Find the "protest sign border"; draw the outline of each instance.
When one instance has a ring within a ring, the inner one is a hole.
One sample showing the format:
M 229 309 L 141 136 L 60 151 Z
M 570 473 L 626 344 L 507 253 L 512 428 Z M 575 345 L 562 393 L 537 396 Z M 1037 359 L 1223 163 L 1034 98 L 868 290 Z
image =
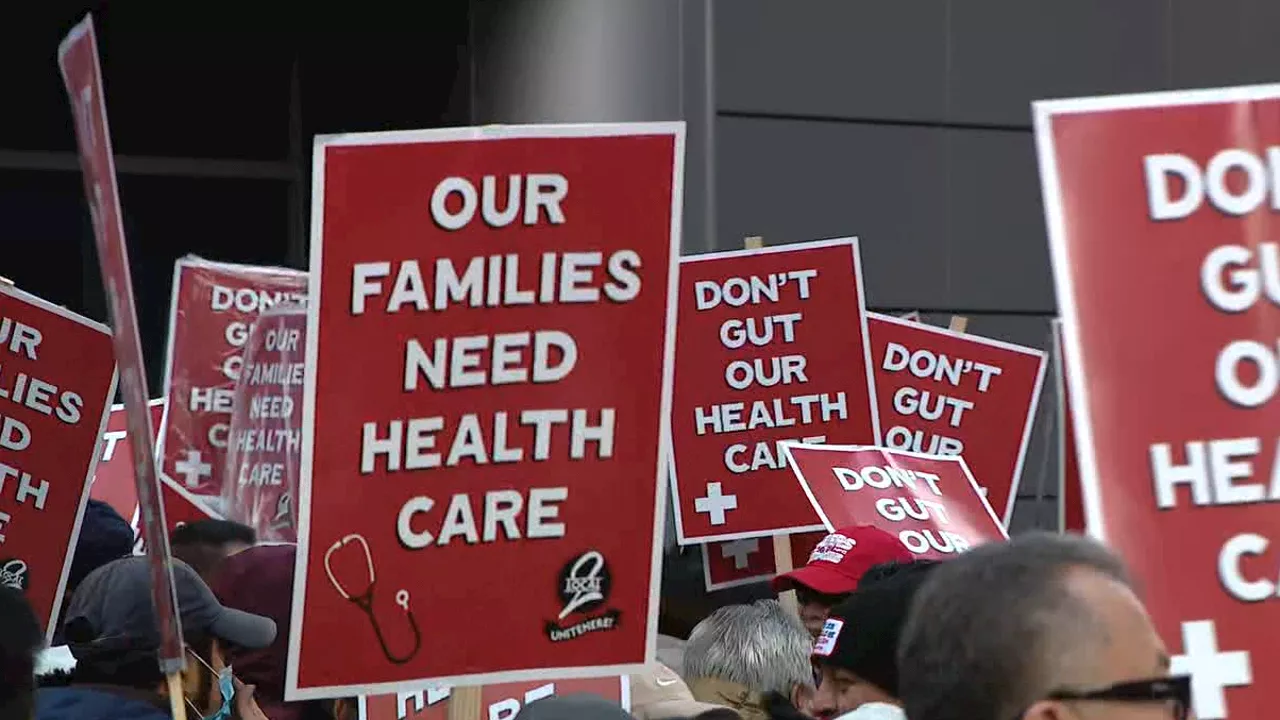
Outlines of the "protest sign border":
M 135 497 L 134 508 L 130 517 L 130 525 L 134 533 L 136 546 L 139 533 L 139 524 L 141 521 L 139 504 Z M 166 399 L 162 397 L 149 400 L 147 405 L 148 409 L 161 405 L 166 404 Z M 125 411 L 125 403 L 113 403 L 110 407 L 110 413 Z M 106 433 L 106 426 L 104 425 L 103 431 L 100 436 Z M 154 432 L 158 433 L 158 429 Z
M 110 412 L 121 412 L 125 410 L 125 406 L 124 403 L 112 403 L 110 407 Z M 166 402 L 165 398 L 154 398 L 148 401 L 148 408 L 151 408 Z
M 888 452 L 915 458 L 959 464 L 975 495 L 980 501 L 997 528 L 1008 538 L 1008 530 L 994 512 L 969 469 L 962 456 L 942 456 L 875 446 L 837 445 L 813 444 L 809 445 L 793 442 L 784 442 L 783 446 L 789 465 L 815 510 L 823 520 L 827 532 L 837 532 L 835 527 L 822 509 L 803 474 L 791 453 L 791 448 L 796 447 L 808 450 L 820 450 L 826 452 L 848 452 L 869 451 Z
M 165 409 L 156 433 L 156 456 L 157 474 L 167 479 L 173 480 L 165 472 L 164 464 L 165 450 L 165 441 L 170 415 L 169 395 L 176 349 L 175 345 L 176 329 L 178 322 L 178 301 L 181 296 L 181 284 L 183 268 L 216 270 L 225 272 L 248 271 L 266 274 L 284 275 L 307 274 L 307 271 L 279 267 L 252 265 L 209 260 L 193 254 L 188 254 L 175 260 L 171 286 L 169 319 L 167 326 L 166 353 L 161 400 L 166 401 Z
M 176 493 L 202 511 L 212 519 L 217 520 L 223 520 L 227 519 L 223 515 L 212 510 L 189 491 L 176 481 L 165 477 L 161 481 Z
M 1063 200 L 1052 121 L 1061 115 L 1218 104 L 1280 99 L 1280 84 L 1263 85 L 1034 101 L 1032 105 L 1033 124 L 1051 262 L 1062 329 L 1066 361 L 1075 369 L 1065 377 L 1071 400 L 1077 457 L 1087 531 L 1090 536 L 1105 541 L 1107 533 L 1102 505 L 1102 484 L 1093 440 L 1088 383 L 1089 372 L 1079 334 L 1079 318 Z
M 95 447 L 83 482 L 81 494 L 58 583 L 54 595 L 53 604 L 45 634 L 46 643 L 52 643 L 60 616 L 68 578 L 86 506 L 91 496 L 92 481 L 105 446 L 102 439 L 107 428 L 119 379 L 119 367 L 113 362 L 112 374 L 96 434 Z M 0 293 L 16 300 L 77 323 L 87 328 L 98 332 L 110 338 L 112 334 L 110 328 L 103 324 L 92 320 L 6 283 L 0 283 Z
M 324 226 L 325 153 L 328 148 L 522 139 L 575 139 L 615 137 L 672 136 L 673 158 L 667 269 L 667 287 L 662 378 L 657 439 L 654 518 L 651 542 L 649 590 L 643 662 L 623 665 L 550 668 L 471 674 L 431 679 L 433 683 L 460 687 L 535 680 L 550 676 L 567 679 L 621 676 L 642 672 L 656 657 L 666 498 L 665 474 L 671 454 L 669 421 L 672 405 L 683 205 L 686 123 L 682 121 L 656 122 L 528 125 L 508 125 L 316 135 L 312 147 L 310 251 L 305 362 L 307 369 L 304 380 L 295 580 L 291 605 L 294 619 L 289 630 L 285 691 L 287 701 L 420 690 L 424 685 L 419 679 L 359 685 L 301 688 L 299 684 L 302 621 L 307 585 L 307 564 L 310 548 L 310 509 L 314 451 L 314 432 Z
M 618 677 L 620 685 L 619 695 L 621 708 L 627 712 L 631 712 L 631 697 L 630 676 L 626 675 L 622 675 Z M 367 695 L 360 695 L 357 700 L 358 720 L 368 720 L 367 701 Z M 558 682 L 561 678 L 549 678 L 544 681 L 549 683 Z M 536 679 L 530 681 L 543 681 L 542 679 Z M 428 692 L 424 689 L 420 689 L 421 692 Z M 523 709 L 524 703 L 521 704 Z
M 1040 362 L 1034 384 L 1031 400 L 1028 406 L 1018 453 L 1013 472 L 1006 507 L 1002 508 L 1002 525 L 1006 527 L 1012 518 L 1025 465 L 1025 460 L 1033 430 L 1046 373 L 1047 355 L 1045 351 L 1018 345 L 1004 341 L 952 330 L 879 313 L 868 313 L 869 317 L 892 324 L 928 332 L 958 340 L 973 342 L 1008 351 L 1039 358 Z
M 865 297 L 864 277 L 861 266 L 859 241 L 856 236 L 841 237 L 763 247 L 759 249 L 746 249 L 703 253 L 680 258 L 680 266 L 702 261 L 797 252 L 837 247 L 848 247 L 853 254 L 854 275 L 861 313 L 860 323 L 873 435 L 879 443 L 882 436 L 871 351 Z M 826 528 L 820 525 L 786 526 L 758 532 L 745 532 L 689 537 L 684 534 L 681 498 L 678 485 L 674 452 L 674 439 L 670 434 L 670 427 L 668 422 L 668 436 L 665 441 L 670 450 L 668 457 L 668 478 L 672 496 L 678 545 L 686 545 L 822 531 Z

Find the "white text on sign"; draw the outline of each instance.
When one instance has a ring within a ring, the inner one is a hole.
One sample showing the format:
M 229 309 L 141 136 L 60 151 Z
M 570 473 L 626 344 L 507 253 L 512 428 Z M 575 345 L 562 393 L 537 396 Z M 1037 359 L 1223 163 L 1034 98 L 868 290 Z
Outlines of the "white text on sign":
M 943 433 L 959 429 L 967 413 L 976 406 L 972 401 L 931 390 L 905 385 L 895 392 L 892 402 L 896 414 L 905 417 L 916 417 L 928 422 L 939 422 L 945 426 L 942 432 L 926 433 L 922 430 L 913 430 L 901 424 L 890 427 L 885 434 L 885 443 L 889 448 L 940 455 L 963 455 L 964 445 L 960 439 Z M 993 380 L 1003 374 L 1001 368 L 970 359 L 949 356 L 922 348 L 914 349 L 892 342 L 887 344 L 880 368 L 887 373 L 905 372 L 922 381 L 960 387 L 970 381 L 977 393 L 988 393 Z
M 295 356 L 301 351 L 301 331 L 293 328 L 272 327 L 264 330 L 261 350 L 252 363 L 243 368 L 245 375 L 243 381 L 247 391 L 249 421 L 273 420 L 282 421 L 285 427 L 264 427 L 259 423 L 250 423 L 230 437 L 230 449 L 244 456 L 255 456 L 254 462 L 244 462 L 239 465 L 236 481 L 240 487 L 282 487 L 287 478 L 285 459 L 299 452 L 302 440 L 300 423 L 293 421 L 299 408 L 293 398 L 286 394 L 290 387 L 302 383 L 302 362 L 289 362 L 287 352 Z M 272 459 L 262 460 L 263 454 Z
M 886 490 L 893 488 L 905 488 L 912 491 L 913 497 L 883 497 L 876 500 L 875 508 L 880 517 L 892 523 L 934 521 L 937 525 L 946 526 L 952 524 L 946 506 L 939 500 L 944 496 L 939 486 L 939 475 L 889 466 L 872 465 L 856 469 L 838 467 L 831 469 L 845 492 L 857 492 L 865 489 Z M 960 533 L 942 529 L 923 528 L 901 530 L 897 537 L 912 554 L 922 555 L 930 552 L 947 553 L 960 553 L 969 549 L 973 544 Z M 927 491 L 937 498 L 932 500 L 918 497 L 922 491 Z
M 210 289 L 209 310 L 216 315 L 229 314 L 233 317 L 224 326 L 222 333 L 226 345 L 236 351 L 224 358 L 219 368 L 222 374 L 231 384 L 238 380 L 243 369 L 243 350 L 252 330 L 253 319 L 266 310 L 280 303 L 305 304 L 306 297 L 304 293 L 219 284 L 214 283 Z M 221 415 L 227 418 L 208 425 L 206 440 L 210 447 L 225 450 L 228 446 L 233 397 L 231 386 L 193 387 L 189 391 L 186 411 L 196 415 Z M 203 479 L 212 475 L 214 470 L 211 464 L 208 473 L 202 473 L 200 463 L 189 459 L 203 454 L 197 449 L 189 449 L 181 456 L 188 458 L 183 469 L 176 466 L 172 469 L 179 475 L 184 475 L 188 487 L 197 487 Z M 302 363 L 289 371 L 295 373 L 297 385 L 302 383 Z M 270 370 L 259 367 L 253 370 L 259 378 Z
M 556 694 L 556 687 L 553 682 L 530 689 L 523 693 L 523 698 L 515 697 L 500 700 L 488 706 L 487 720 L 512 720 L 521 710 L 522 704 L 527 704 Z M 398 720 L 406 720 L 410 715 L 423 712 L 426 708 L 448 699 L 451 693 L 449 688 L 431 689 L 414 693 L 398 693 L 396 697 Z
M 1156 505 L 1163 510 L 1176 509 L 1188 495 L 1193 507 L 1257 504 L 1280 501 L 1280 457 L 1272 437 L 1247 436 L 1152 443 L 1147 451 Z M 1229 218 L 1242 218 L 1257 212 L 1280 212 L 1280 147 L 1268 147 L 1262 156 L 1242 148 L 1225 148 L 1211 156 L 1203 167 L 1190 157 L 1175 153 L 1148 155 L 1143 160 L 1150 220 L 1177 223 L 1206 208 Z M 1280 245 L 1273 241 L 1218 244 L 1206 253 L 1200 266 L 1199 289 L 1209 307 L 1225 316 L 1246 313 L 1264 304 L 1272 314 L 1280 305 Z M 1184 654 L 1174 659 L 1175 672 L 1191 672 L 1197 715 L 1212 720 L 1228 717 L 1224 689 L 1252 684 L 1249 651 L 1217 652 L 1213 620 L 1183 622 Z M 1245 337 L 1231 340 L 1219 350 L 1214 364 L 1212 383 L 1224 403 L 1239 411 L 1261 408 L 1274 399 L 1280 384 L 1280 337 Z M 1217 555 L 1216 574 L 1226 595 L 1241 603 L 1256 603 L 1278 597 L 1278 579 L 1245 572 L 1248 559 L 1269 556 L 1270 539 L 1261 533 L 1237 532 L 1224 542 Z M 1271 451 L 1271 468 L 1255 467 L 1265 448 Z M 1240 237 L 1251 239 L 1254 234 L 1240 227 Z M 1269 557 L 1271 568 L 1277 567 L 1276 557 Z
M 348 308 L 352 316 L 380 313 L 460 312 L 474 309 L 631 302 L 642 293 L 641 256 L 633 249 L 621 249 L 610 252 L 569 250 L 528 255 L 512 253 L 456 258 L 373 260 L 352 265 Z M 373 419 L 361 423 L 361 474 L 420 472 L 462 467 L 612 458 L 618 418 L 614 407 L 532 407 L 451 416 L 437 415 Z M 572 376 L 579 362 L 579 345 L 571 332 L 557 328 L 531 328 L 526 330 L 480 335 L 413 337 L 404 340 L 402 374 L 396 384 L 396 393 L 459 392 L 523 383 L 554 384 Z M 455 494 L 447 500 L 418 493 L 406 499 L 397 517 L 397 537 L 409 549 L 565 536 L 559 507 L 570 498 L 567 486 Z M 448 177 L 437 183 L 427 204 L 433 225 L 447 233 L 463 231 L 479 223 L 489 230 L 517 232 L 523 227 L 572 223 L 570 184 L 562 174 L 543 172 L 474 178 Z
M 276 291 L 251 288 L 233 288 L 215 284 L 211 292 L 210 309 L 216 313 L 234 312 L 239 316 L 255 317 L 276 304 L 285 303 L 305 303 L 305 295 L 301 293 Z M 224 328 L 224 339 L 231 348 L 242 348 L 248 339 L 252 326 L 251 321 L 233 320 Z M 237 380 L 243 363 L 243 355 L 237 354 L 227 357 L 222 366 L 222 373 L 231 381 Z
M 0 498 L 12 497 L 12 502 L 19 505 L 28 505 L 42 511 L 45 507 L 50 490 L 50 480 L 36 477 L 21 466 L 23 454 L 31 450 L 35 439 L 29 424 L 5 409 L 11 407 L 55 418 L 63 424 L 72 426 L 80 424 L 84 402 L 80 394 L 21 371 L 11 371 L 12 364 L 4 358 L 10 356 L 19 363 L 29 361 L 38 363 L 44 335 L 39 329 L 8 317 L 0 317 L 0 448 L 16 457 L 12 462 L 0 462 Z M 0 545 L 5 541 L 5 532 L 12 519 L 11 514 L 0 510 Z
M 803 353 L 782 351 L 772 355 L 735 358 L 726 363 L 722 377 L 730 393 L 763 388 L 796 388 L 766 399 L 736 400 L 693 408 L 697 435 L 749 433 L 762 429 L 797 427 L 796 436 L 775 440 L 744 440 L 728 444 L 723 451 L 724 469 L 733 476 L 766 470 L 787 471 L 787 463 L 780 444 L 794 439 L 806 443 L 826 442 L 825 432 L 804 432 L 805 426 L 843 421 L 850 417 L 846 393 L 811 392 L 802 388 L 809 383 L 808 360 Z M 759 275 L 694 282 L 694 307 L 701 312 L 723 307 L 746 308 L 809 299 L 820 272 L 812 268 L 800 268 Z M 760 348 L 785 347 L 795 344 L 804 327 L 804 313 L 794 311 L 731 317 L 721 323 L 717 334 L 722 348 L 748 353 Z M 721 481 L 707 478 L 707 497 L 694 498 L 694 511 L 706 515 L 711 526 L 726 524 L 726 514 L 737 508 L 736 495 L 724 494 Z
M 1262 158 L 1249 151 L 1235 148 L 1221 150 L 1203 167 L 1188 157 L 1176 154 L 1151 155 L 1143 158 L 1150 218 L 1159 221 L 1179 221 L 1202 209 L 1206 199 L 1215 211 L 1234 218 L 1259 210 L 1280 211 L 1277 181 L 1280 148 L 1270 147 Z M 1148 449 L 1157 506 L 1169 510 L 1178 504 L 1176 488 L 1186 485 L 1196 506 L 1272 502 L 1280 498 L 1280 466 L 1273 462 L 1269 486 L 1255 481 L 1254 457 L 1261 454 L 1264 438 L 1255 437 L 1194 439 L 1180 444 L 1155 443 Z M 1280 247 L 1272 241 L 1256 245 L 1225 244 L 1208 251 L 1201 266 L 1200 288 L 1210 307 L 1225 314 L 1245 313 L 1263 302 L 1280 308 Z M 1224 401 L 1241 409 L 1259 408 L 1272 400 L 1280 386 L 1280 337 L 1263 341 L 1253 338 L 1232 340 L 1220 351 L 1215 362 L 1213 382 Z M 1228 174 L 1245 179 L 1243 185 L 1227 183 Z

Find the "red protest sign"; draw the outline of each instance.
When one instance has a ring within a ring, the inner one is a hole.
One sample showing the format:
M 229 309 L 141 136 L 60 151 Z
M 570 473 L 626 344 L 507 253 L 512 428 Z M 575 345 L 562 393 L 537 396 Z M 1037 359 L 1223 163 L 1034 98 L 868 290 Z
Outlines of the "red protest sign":
M 512 720 L 526 704 L 548 697 L 583 693 L 597 695 L 620 704 L 624 710 L 630 710 L 629 695 L 629 677 L 614 677 L 544 681 L 540 680 L 482 686 L 481 692 L 482 718 L 489 720 Z M 450 687 L 382 695 L 364 696 L 360 697 L 360 717 L 364 720 L 448 720 Z
M 137 497 L 135 471 L 132 460 L 124 405 L 117 404 L 112 406 L 103 437 L 103 450 L 92 482 L 91 497 L 108 502 L 124 518 L 129 519 L 135 533 L 135 554 L 145 553 L 144 533 Z M 206 518 L 222 519 L 207 509 L 191 495 L 171 481 L 161 478 L 161 499 L 164 505 L 166 526 L 168 532 L 183 524 Z M 154 399 L 149 404 L 153 430 L 159 427 L 164 409 L 164 399 Z
M 301 449 L 301 418 L 305 354 L 306 310 L 300 305 L 274 307 L 264 312 L 255 323 L 244 349 L 243 367 L 235 388 L 223 502 L 229 518 L 254 528 L 260 542 L 296 542 L 296 514 L 293 500 L 297 495 Z
M 784 441 L 874 443 L 879 438 L 857 242 L 851 238 L 681 258 L 679 323 L 677 334 L 677 367 L 671 424 L 673 452 L 672 484 L 678 537 L 681 544 L 818 530 L 822 524 L 788 472 L 779 444 Z
M 155 464 L 147 403 L 149 398 L 125 240 L 96 40 L 92 18 L 89 14 L 69 32 L 58 47 L 58 62 L 72 109 L 86 195 L 94 230 L 98 259 L 112 324 L 114 355 L 120 369 L 121 394 L 125 405 L 129 431 L 140 441 L 131 444 L 142 524 L 153 533 L 160 533 L 164 525 L 163 508 Z M 160 634 L 160 666 L 170 676 L 182 670 L 185 660 L 180 621 L 175 610 L 177 602 L 172 576 L 167 537 L 149 557 L 152 597 Z
M 224 517 L 208 508 L 202 500 L 192 495 L 179 485 L 168 478 L 161 478 L 161 496 L 165 509 L 166 531 L 169 535 L 177 528 L 183 525 L 201 520 L 210 519 L 222 520 Z M 134 515 L 135 553 L 140 554 L 145 552 L 146 529 L 137 522 L 138 516 Z
M 206 519 L 225 519 L 220 514 L 208 508 L 200 498 L 195 497 L 175 482 L 164 478 L 162 482 L 162 495 L 165 505 L 169 532 L 185 524 Z
M 1280 370 L 1276 340 L 1280 319 L 1280 249 L 1275 180 L 1280 149 L 1280 85 L 1036 103 L 1034 115 L 1050 247 L 1063 322 L 1067 374 L 1088 530 L 1125 556 L 1143 587 L 1147 605 L 1174 658 L 1173 672 L 1193 675 L 1194 713 L 1202 718 L 1262 718 L 1274 713 L 1275 693 L 1254 680 L 1280 675 L 1280 609 L 1276 551 L 1269 544 L 1280 535 L 1274 504 L 1280 497 L 1275 428 L 1280 424 Z
M 103 448 L 91 486 L 91 497 L 109 504 L 125 519 L 132 519 L 136 529 L 137 517 L 137 492 L 131 445 L 128 437 L 127 418 L 123 403 L 111 406 L 105 431 L 102 438 Z M 149 404 L 153 431 L 158 428 L 163 413 L 164 399 L 154 399 Z
M 1062 327 L 1060 319 L 1051 322 L 1053 336 L 1055 377 L 1058 402 L 1057 429 L 1059 472 L 1059 527 L 1061 531 L 1081 533 L 1086 532 L 1086 526 L 1075 439 L 1070 408 L 1070 394 L 1065 377 L 1066 368 L 1062 342 Z
M 243 362 L 242 348 L 248 338 L 251 324 L 263 309 L 280 302 L 300 303 L 305 300 L 307 273 L 296 270 L 213 262 L 194 257 L 184 257 L 175 262 L 165 377 L 165 393 L 168 403 L 160 434 L 157 456 L 162 475 L 176 482 L 216 512 L 223 513 L 222 496 L 233 391 Z
M 290 648 L 289 700 L 414 689 L 430 683 L 473 685 L 541 677 L 626 674 L 653 657 L 661 534 L 663 427 L 669 411 L 683 147 L 683 123 L 485 128 L 345 135 L 317 139 L 314 181 L 319 218 L 313 238 L 299 518 L 299 573 Z M 494 578 L 518 578 L 527 592 L 495 592 Z M 352 626 L 350 632 L 332 633 L 334 622 Z M 458 617 L 480 617 L 484 622 L 459 624 Z
M 788 444 L 791 466 L 829 532 L 852 525 L 872 525 L 897 536 L 912 554 L 924 558 L 943 558 L 989 541 L 1007 539 L 1004 527 L 983 496 L 961 456 L 933 456 L 885 448 Z
M 710 592 L 769 580 L 777 574 L 772 537 L 760 537 L 702 544 L 704 587 Z M 827 533 L 823 532 L 798 533 L 791 536 L 792 567 L 801 567 L 806 564 L 814 548 Z
M 0 584 L 23 592 L 52 638 L 81 520 L 97 458 L 98 439 L 105 425 L 117 382 L 109 328 L 5 284 L 0 284 Z
M 962 455 L 993 507 L 1006 525 L 1011 518 L 1045 373 L 1045 354 L 1039 350 L 874 313 L 867 315 L 885 447 L 934 455 Z

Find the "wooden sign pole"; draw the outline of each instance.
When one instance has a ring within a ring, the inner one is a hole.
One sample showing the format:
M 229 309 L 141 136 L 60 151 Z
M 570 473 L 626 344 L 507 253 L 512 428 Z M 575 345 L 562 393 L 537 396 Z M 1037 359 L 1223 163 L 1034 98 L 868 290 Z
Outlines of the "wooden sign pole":
M 792 547 L 790 535 L 784 534 L 777 534 L 772 537 L 774 554 L 775 568 L 777 574 L 782 574 L 792 571 L 794 567 L 792 556 Z M 794 590 L 788 590 L 779 594 L 779 601 L 783 608 L 794 615 L 799 616 L 797 595 Z
M 448 720 L 482 720 L 482 686 L 471 686 L 469 687 L 453 687 L 450 692 L 447 716 Z
M 775 534 L 772 538 L 776 574 L 787 573 L 794 569 L 790 536 L 786 534 Z M 783 607 L 793 614 L 798 615 L 798 602 L 794 591 L 786 591 L 779 594 L 779 600 Z M 763 236 L 750 236 L 743 239 L 743 246 L 745 250 L 761 250 L 764 246 Z

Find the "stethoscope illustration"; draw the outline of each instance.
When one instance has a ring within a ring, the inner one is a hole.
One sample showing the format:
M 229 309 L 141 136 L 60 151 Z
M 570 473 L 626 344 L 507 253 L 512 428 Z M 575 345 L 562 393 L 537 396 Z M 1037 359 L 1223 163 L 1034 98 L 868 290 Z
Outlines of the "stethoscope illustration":
M 393 654 L 387 643 L 373 608 L 373 599 L 376 582 L 372 558 L 367 541 L 361 535 L 349 534 L 333 544 L 326 552 L 324 558 L 325 571 L 331 583 L 342 598 L 356 605 L 368 617 L 380 646 L 387 659 L 394 664 L 405 664 L 415 656 L 421 647 L 421 633 L 413 613 L 409 606 L 409 593 L 402 588 L 395 594 L 395 604 L 404 609 L 413 637 L 413 647 L 407 654 L 400 656 Z M 363 551 L 366 560 L 369 582 L 366 590 L 361 594 L 353 595 L 347 592 L 336 578 L 330 564 L 331 557 L 335 552 L 352 543 L 358 544 Z

